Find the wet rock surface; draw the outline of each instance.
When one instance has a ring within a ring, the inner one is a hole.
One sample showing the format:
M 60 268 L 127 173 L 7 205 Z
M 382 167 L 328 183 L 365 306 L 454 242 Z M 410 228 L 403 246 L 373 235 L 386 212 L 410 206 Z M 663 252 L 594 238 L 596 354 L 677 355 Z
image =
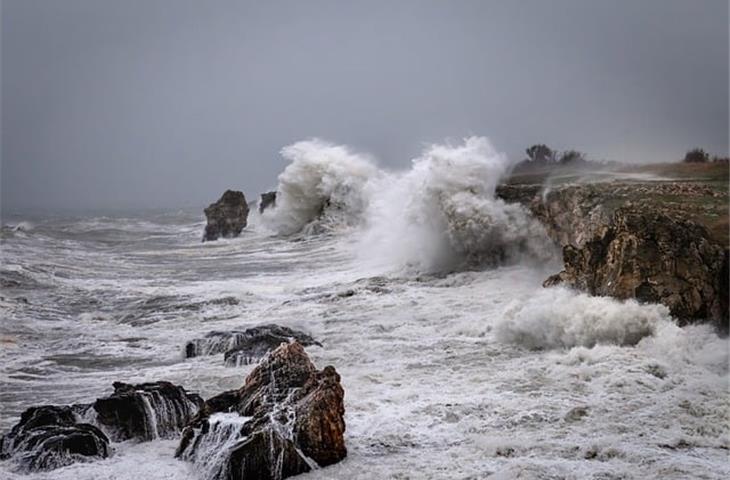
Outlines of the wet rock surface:
M 254 363 L 282 343 L 288 343 L 295 340 L 304 346 L 322 345 L 306 333 L 289 328 L 273 324 L 267 324 L 243 330 L 221 331 L 210 332 L 202 338 L 190 340 L 185 346 L 185 358 L 223 353 L 226 365 L 234 366 Z
M 259 207 L 259 213 L 263 213 L 266 209 L 275 207 L 276 203 L 277 191 L 272 191 L 261 194 L 260 198 Z
M 73 408 L 68 406 L 41 406 L 27 409 L 21 416 L 19 423 L 14 426 L 11 431 L 0 439 L 0 459 L 4 460 L 13 458 L 18 470 L 27 472 L 49 470 L 69 465 L 76 462 L 107 458 L 110 451 L 108 438 L 100 429 L 90 424 L 78 422 L 79 418 Z
M 280 346 L 265 357 L 246 379 L 245 384 L 238 390 L 225 392 L 208 400 L 185 431 L 176 455 L 183 459 L 194 463 L 199 470 L 204 470 L 206 478 L 245 479 L 282 479 L 335 463 L 345 458 L 347 453 L 344 441 L 344 394 L 337 371 L 330 365 L 318 371 L 308 357 L 301 344 L 294 342 Z
M 159 438 L 174 438 L 191 419 L 202 404 L 202 399 L 197 395 L 187 393 L 184 388 L 165 381 L 134 385 L 118 382 L 114 382 L 114 394 L 97 400 L 92 407 L 96 413 L 98 423 L 110 432 L 113 440 L 120 441 L 131 439 L 144 440 L 151 440 Z
M 221 237 L 228 238 L 238 236 L 246 226 L 249 210 L 244 194 L 239 191 L 227 190 L 218 201 L 210 205 L 204 210 L 207 221 L 204 234 L 203 241 L 212 241 Z
M 724 331 L 728 331 L 728 248 L 722 236 L 711 230 L 712 226 L 726 220 L 726 195 L 704 184 L 673 183 L 647 184 L 603 184 L 569 185 L 544 192 L 540 186 L 506 185 L 499 188 L 498 193 L 503 199 L 525 204 L 543 224 L 551 238 L 563 248 L 564 270 L 545 281 L 545 286 L 563 284 L 597 295 L 665 304 L 680 324 L 708 320 Z

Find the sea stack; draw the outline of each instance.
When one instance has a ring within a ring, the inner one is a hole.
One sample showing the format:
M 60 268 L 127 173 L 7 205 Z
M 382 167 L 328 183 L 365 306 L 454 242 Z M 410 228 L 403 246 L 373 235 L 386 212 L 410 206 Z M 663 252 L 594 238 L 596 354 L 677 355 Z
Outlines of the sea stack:
M 204 211 L 207 219 L 207 223 L 204 234 L 203 241 L 209 241 L 216 240 L 221 237 L 228 238 L 237 237 L 246 226 L 249 209 L 244 195 L 241 191 L 227 190 L 218 201 L 207 207 Z
M 259 213 L 263 213 L 267 209 L 271 207 L 275 207 L 276 203 L 277 191 L 271 191 L 260 194 L 260 198 L 259 207 Z

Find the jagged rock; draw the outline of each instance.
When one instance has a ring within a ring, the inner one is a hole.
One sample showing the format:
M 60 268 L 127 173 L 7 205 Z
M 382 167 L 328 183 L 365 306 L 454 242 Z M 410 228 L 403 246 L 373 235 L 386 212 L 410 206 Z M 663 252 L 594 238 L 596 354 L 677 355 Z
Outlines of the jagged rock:
M 218 201 L 210 205 L 204 210 L 207 220 L 203 241 L 210 241 L 218 239 L 220 237 L 237 237 L 246 226 L 249 209 L 244 194 L 239 191 L 227 190 Z
M 243 330 L 223 331 L 214 331 L 207 334 L 202 338 L 191 340 L 185 345 L 185 354 L 186 358 L 204 355 L 212 355 L 225 352 L 225 361 L 226 365 L 234 366 L 253 363 L 281 344 L 295 340 L 304 346 L 321 345 L 310 336 L 300 331 L 273 324 L 267 324 Z
M 728 316 L 727 295 L 727 275 L 728 251 L 710 241 L 706 228 L 691 221 L 672 218 L 661 212 L 623 207 L 615 211 L 612 221 L 581 246 L 566 245 L 563 250 L 564 270 L 546 281 L 546 285 L 564 283 L 595 295 L 604 295 L 622 299 L 635 298 L 641 301 L 665 304 L 681 324 L 696 319 L 711 319 L 725 329 Z
M 198 395 L 187 393 L 184 388 L 165 381 L 135 385 L 118 382 L 113 384 L 115 390 L 112 395 L 96 400 L 93 405 L 98 423 L 110 431 L 113 440 L 120 441 L 129 439 L 148 440 L 175 437 L 189 422 L 203 403 Z
M 294 342 L 282 345 L 267 355 L 246 379 L 244 386 L 238 390 L 225 392 L 208 400 L 185 431 L 175 456 L 196 464 L 197 468 L 204 470 L 207 478 L 244 479 L 281 479 L 335 463 L 345 458 L 347 452 L 344 443 L 344 392 L 340 384 L 340 377 L 331 365 L 318 372 L 300 344 Z
M 562 186 L 548 189 L 533 185 L 502 185 L 497 190 L 497 194 L 506 200 L 525 204 L 544 226 L 550 237 L 563 248 L 564 270 L 546 280 L 543 285 L 550 286 L 562 283 L 595 295 L 610 296 L 621 299 L 634 298 L 641 301 L 663 303 L 680 323 L 710 320 L 722 330 L 728 331 L 728 248 L 722 235 L 700 223 L 702 217 L 713 218 L 719 214 L 727 218 L 727 207 L 717 190 L 703 184 L 675 182 L 652 182 L 643 184 L 606 183 Z M 655 198 L 670 199 L 658 202 Z
M 261 194 L 259 205 L 259 213 L 263 213 L 267 209 L 271 207 L 276 207 L 276 201 L 277 191 L 272 191 Z
M 103 432 L 93 425 L 78 422 L 79 418 L 70 406 L 52 406 L 29 407 L 21 416 L 20 422 L 13 427 L 10 432 L 0 439 L 0 459 L 13 459 L 19 470 L 28 472 L 54 469 L 77 462 L 105 458 L 109 456 L 109 440 Z

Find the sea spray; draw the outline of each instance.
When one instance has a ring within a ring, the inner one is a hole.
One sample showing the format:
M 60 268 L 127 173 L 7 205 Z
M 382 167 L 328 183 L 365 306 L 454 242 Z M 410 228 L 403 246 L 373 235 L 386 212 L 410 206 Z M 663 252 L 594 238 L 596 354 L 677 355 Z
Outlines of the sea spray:
M 635 345 L 643 338 L 654 334 L 660 324 L 672 322 L 668 309 L 664 306 L 656 304 L 642 305 L 633 300 L 621 301 L 605 297 L 594 297 L 560 287 L 541 290 L 530 299 L 513 301 L 504 310 L 495 330 L 497 339 L 503 342 L 517 344 L 530 349 L 543 349 L 582 346 L 591 347 L 597 344 Z
M 421 157 L 413 160 L 410 171 L 381 178 L 377 191 L 371 200 L 367 215 L 367 230 L 363 233 L 360 248 L 363 259 L 424 272 L 451 271 L 488 264 L 492 265 L 526 255 L 548 259 L 553 251 L 543 229 L 520 205 L 508 204 L 495 197 L 496 186 L 510 171 L 512 163 L 504 154 L 497 152 L 485 137 L 469 137 L 459 145 L 432 145 L 425 150 Z
M 291 162 L 278 178 L 276 205 L 263 213 L 262 218 L 267 226 L 278 234 L 288 235 L 302 231 L 306 233 L 315 233 L 334 228 L 342 224 L 350 225 L 359 220 L 362 211 L 366 208 L 368 199 L 364 192 L 365 185 L 373 178 L 381 173 L 367 156 L 355 153 L 345 146 L 335 145 L 319 139 L 314 139 L 295 143 L 280 150 L 282 156 Z

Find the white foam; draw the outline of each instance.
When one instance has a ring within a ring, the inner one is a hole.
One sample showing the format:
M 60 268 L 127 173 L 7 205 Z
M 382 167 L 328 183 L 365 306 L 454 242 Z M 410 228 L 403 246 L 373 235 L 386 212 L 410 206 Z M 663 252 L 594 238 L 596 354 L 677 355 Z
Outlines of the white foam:
M 291 162 L 279 176 L 278 181 L 276 205 L 263 213 L 262 218 L 266 225 L 278 233 L 286 235 L 299 232 L 317 219 L 320 226 L 329 227 L 356 222 L 368 202 L 363 190 L 368 181 L 379 174 L 378 170 L 368 156 L 354 153 L 347 147 L 329 143 L 319 139 L 312 139 L 295 143 L 282 149 L 281 153 L 283 157 Z
M 589 347 L 599 344 L 634 345 L 647 336 L 652 335 L 661 323 L 671 323 L 671 318 L 668 309 L 661 305 L 639 305 L 635 300 L 620 301 L 605 297 L 594 297 L 559 287 L 543 290 L 528 300 L 513 301 L 504 311 L 496 326 L 497 339 L 505 342 L 518 344 L 531 349 L 583 346 Z

